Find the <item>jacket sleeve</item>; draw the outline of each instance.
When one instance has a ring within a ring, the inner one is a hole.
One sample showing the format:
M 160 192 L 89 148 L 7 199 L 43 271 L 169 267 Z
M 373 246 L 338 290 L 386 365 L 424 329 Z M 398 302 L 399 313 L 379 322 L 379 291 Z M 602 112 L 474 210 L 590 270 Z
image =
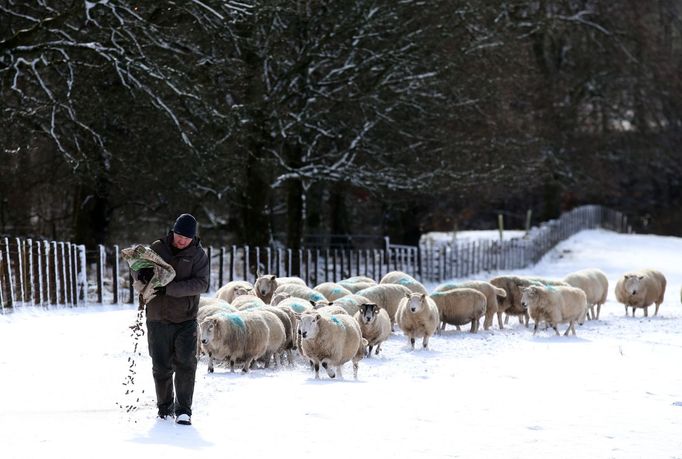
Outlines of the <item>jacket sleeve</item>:
M 199 249 L 199 256 L 195 257 L 192 272 L 192 276 L 188 279 L 180 281 L 171 281 L 166 287 L 166 295 L 174 297 L 195 296 L 206 292 L 208 288 L 209 276 L 209 268 L 208 257 L 203 249 Z

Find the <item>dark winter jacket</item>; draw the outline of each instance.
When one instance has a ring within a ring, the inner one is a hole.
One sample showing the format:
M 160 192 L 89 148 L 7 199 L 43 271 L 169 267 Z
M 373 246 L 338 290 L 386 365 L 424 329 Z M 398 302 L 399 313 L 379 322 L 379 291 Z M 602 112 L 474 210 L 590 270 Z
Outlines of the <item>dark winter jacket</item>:
M 152 243 L 151 248 L 155 252 L 175 269 L 176 276 L 166 287 L 166 293 L 154 298 L 148 303 L 146 312 L 148 320 L 157 320 L 175 323 L 179 323 L 194 319 L 197 317 L 200 294 L 207 291 L 209 279 L 209 265 L 208 258 L 200 243 L 199 239 L 195 237 L 191 244 L 174 255 L 171 244 L 173 239 L 172 231 L 168 236 Z

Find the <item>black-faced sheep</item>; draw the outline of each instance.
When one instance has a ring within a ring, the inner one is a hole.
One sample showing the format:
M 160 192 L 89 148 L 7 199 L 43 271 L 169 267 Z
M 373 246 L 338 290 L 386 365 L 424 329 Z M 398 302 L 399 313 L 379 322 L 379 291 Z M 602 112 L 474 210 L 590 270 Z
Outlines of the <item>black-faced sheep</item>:
M 401 285 L 407 288 L 412 292 L 421 293 L 428 293 L 425 287 L 418 281 L 413 277 L 406 273 L 401 271 L 392 271 L 383 276 L 379 283 L 380 285 L 385 284 L 396 284 Z
M 302 314 L 299 319 L 299 333 L 301 337 L 301 348 L 303 356 L 312 363 L 315 373 L 315 378 L 319 380 L 319 371 L 320 365 L 325 368 L 330 378 L 335 378 L 337 374 L 342 377 L 341 368 L 344 363 L 352 361 L 353 365 L 354 377 L 357 378 L 358 362 L 362 359 L 367 341 L 362 338 L 359 324 L 350 316 L 346 314 L 332 315 L 326 315 L 315 312 Z
M 575 322 L 583 323 L 587 309 L 587 300 L 584 291 L 579 288 L 568 286 L 533 286 L 523 288 L 521 301 L 522 305 L 527 308 L 534 321 L 534 335 L 540 323 L 544 321 L 555 330 L 556 334 L 560 335 L 557 326 L 560 322 L 570 324 L 563 335 L 568 335 L 570 330 L 575 336 Z
M 270 303 L 272 296 L 279 286 L 287 284 L 296 284 L 306 286 L 305 282 L 301 279 L 297 277 L 278 277 L 273 274 L 269 274 L 265 275 L 259 275 L 254 284 L 254 290 L 256 291 L 256 295 L 266 303 Z
M 396 321 L 396 312 L 401 301 L 412 292 L 407 287 L 396 284 L 381 284 L 367 288 L 356 293 L 358 295 L 366 298 L 369 302 L 377 304 L 381 308 L 386 310 L 391 320 L 392 328 Z
M 486 298 L 486 309 L 484 323 L 484 329 L 487 330 L 492 326 L 493 317 L 497 315 L 499 309 L 498 298 L 504 299 L 507 295 L 505 290 L 485 281 L 467 281 L 463 282 L 440 284 L 433 292 L 438 292 L 450 290 L 457 288 L 472 288 L 481 292 Z M 498 325 L 501 330 L 503 327 L 501 315 L 498 315 Z
M 655 303 L 655 311 L 654 316 L 657 315 L 660 305 L 664 300 L 665 291 L 667 282 L 665 277 L 661 272 L 651 269 L 645 269 L 640 271 L 627 273 L 622 276 L 618 281 L 615 288 L 615 293 L 617 300 L 625 306 L 626 317 L 628 314 L 628 307 L 632 307 L 633 311 L 631 316 L 635 317 L 635 308 L 644 308 L 644 317 L 648 317 L 648 306 Z
M 478 330 L 480 325 L 480 319 L 486 312 L 487 299 L 484 294 L 477 290 L 470 288 L 458 288 L 450 290 L 435 292 L 430 297 L 435 303 L 440 314 L 441 328 L 444 331 L 446 324 L 456 325 L 458 330 L 460 326 L 471 322 L 470 332 L 475 334 Z
M 366 356 L 371 357 L 373 347 L 376 346 L 376 354 L 378 355 L 381 349 L 381 344 L 391 335 L 391 321 L 386 310 L 381 308 L 377 305 L 372 303 L 366 303 L 361 305 L 359 311 L 354 315 L 354 319 L 359 323 L 362 335 L 368 341 L 368 346 Z
M 601 307 L 606 301 L 608 293 L 608 280 L 605 274 L 600 269 L 585 269 L 568 274 L 562 280 L 572 286 L 582 289 L 586 294 L 588 309 L 587 319 L 598 319 L 600 314 Z
M 437 307 L 433 300 L 425 293 L 415 293 L 409 292 L 400 302 L 396 315 L 396 321 L 398 325 L 407 337 L 411 345 L 414 350 L 416 338 L 423 337 L 422 347 L 427 350 L 430 337 L 436 332 L 439 324 L 439 312 Z

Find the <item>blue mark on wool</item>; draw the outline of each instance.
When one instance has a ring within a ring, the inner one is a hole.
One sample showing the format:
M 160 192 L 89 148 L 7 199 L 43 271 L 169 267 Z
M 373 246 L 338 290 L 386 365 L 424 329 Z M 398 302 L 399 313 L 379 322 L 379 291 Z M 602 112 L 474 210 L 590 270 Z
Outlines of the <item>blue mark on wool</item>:
M 345 326 L 336 316 L 332 315 L 330 320 L 335 324 L 340 327 L 345 328 Z
M 334 295 L 339 295 L 344 294 L 344 290 L 340 288 L 336 287 L 337 288 L 332 289 L 331 294 Z
M 245 328 L 245 324 L 242 317 L 241 318 L 238 314 L 232 313 L 224 315 L 231 323 L 240 328 L 243 329 Z
M 326 299 L 324 296 L 318 293 L 314 293 L 316 294 L 311 294 L 310 299 L 313 301 L 320 301 Z
M 302 313 L 306 311 L 307 309 L 306 307 L 298 303 L 293 303 L 291 304 L 290 305 L 291 309 L 298 313 Z
M 430 295 L 432 297 L 437 297 L 444 296 L 446 295 L 448 291 L 442 291 L 438 292 L 435 292 Z
M 461 288 L 459 284 L 451 283 L 447 283 L 449 284 L 444 284 L 438 287 L 437 289 L 440 291 L 450 290 L 453 289 L 457 288 Z
M 415 283 L 413 280 L 408 279 L 404 278 L 405 279 L 401 279 L 397 282 L 401 285 L 411 285 Z

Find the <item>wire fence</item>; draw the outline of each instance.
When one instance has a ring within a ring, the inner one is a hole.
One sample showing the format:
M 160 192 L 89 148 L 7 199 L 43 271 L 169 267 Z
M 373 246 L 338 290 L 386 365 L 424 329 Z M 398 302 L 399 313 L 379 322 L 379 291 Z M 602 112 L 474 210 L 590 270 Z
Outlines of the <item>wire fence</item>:
M 322 282 L 334 282 L 354 276 L 366 276 L 378 280 L 392 270 L 404 271 L 422 282 L 439 282 L 453 278 L 465 278 L 481 272 L 521 269 L 536 263 L 559 242 L 584 229 L 602 228 L 618 232 L 630 232 L 627 217 L 620 212 L 599 206 L 590 205 L 576 208 L 558 218 L 532 228 L 522 237 L 508 240 L 486 240 L 414 246 L 391 244 L 389 238 L 384 238 L 384 247 L 379 249 L 307 248 L 299 249 L 241 246 L 205 247 L 210 260 L 210 279 L 208 291 L 214 291 L 229 281 L 238 280 L 255 281 L 259 272 L 285 276 L 299 276 L 311 287 Z M 122 263 L 119 246 L 87 248 L 73 243 L 19 238 L 0 238 L 0 298 L 1 310 L 23 305 L 44 306 L 60 305 L 71 306 L 88 303 L 134 303 L 136 296 L 132 290 L 131 273 L 126 263 Z

